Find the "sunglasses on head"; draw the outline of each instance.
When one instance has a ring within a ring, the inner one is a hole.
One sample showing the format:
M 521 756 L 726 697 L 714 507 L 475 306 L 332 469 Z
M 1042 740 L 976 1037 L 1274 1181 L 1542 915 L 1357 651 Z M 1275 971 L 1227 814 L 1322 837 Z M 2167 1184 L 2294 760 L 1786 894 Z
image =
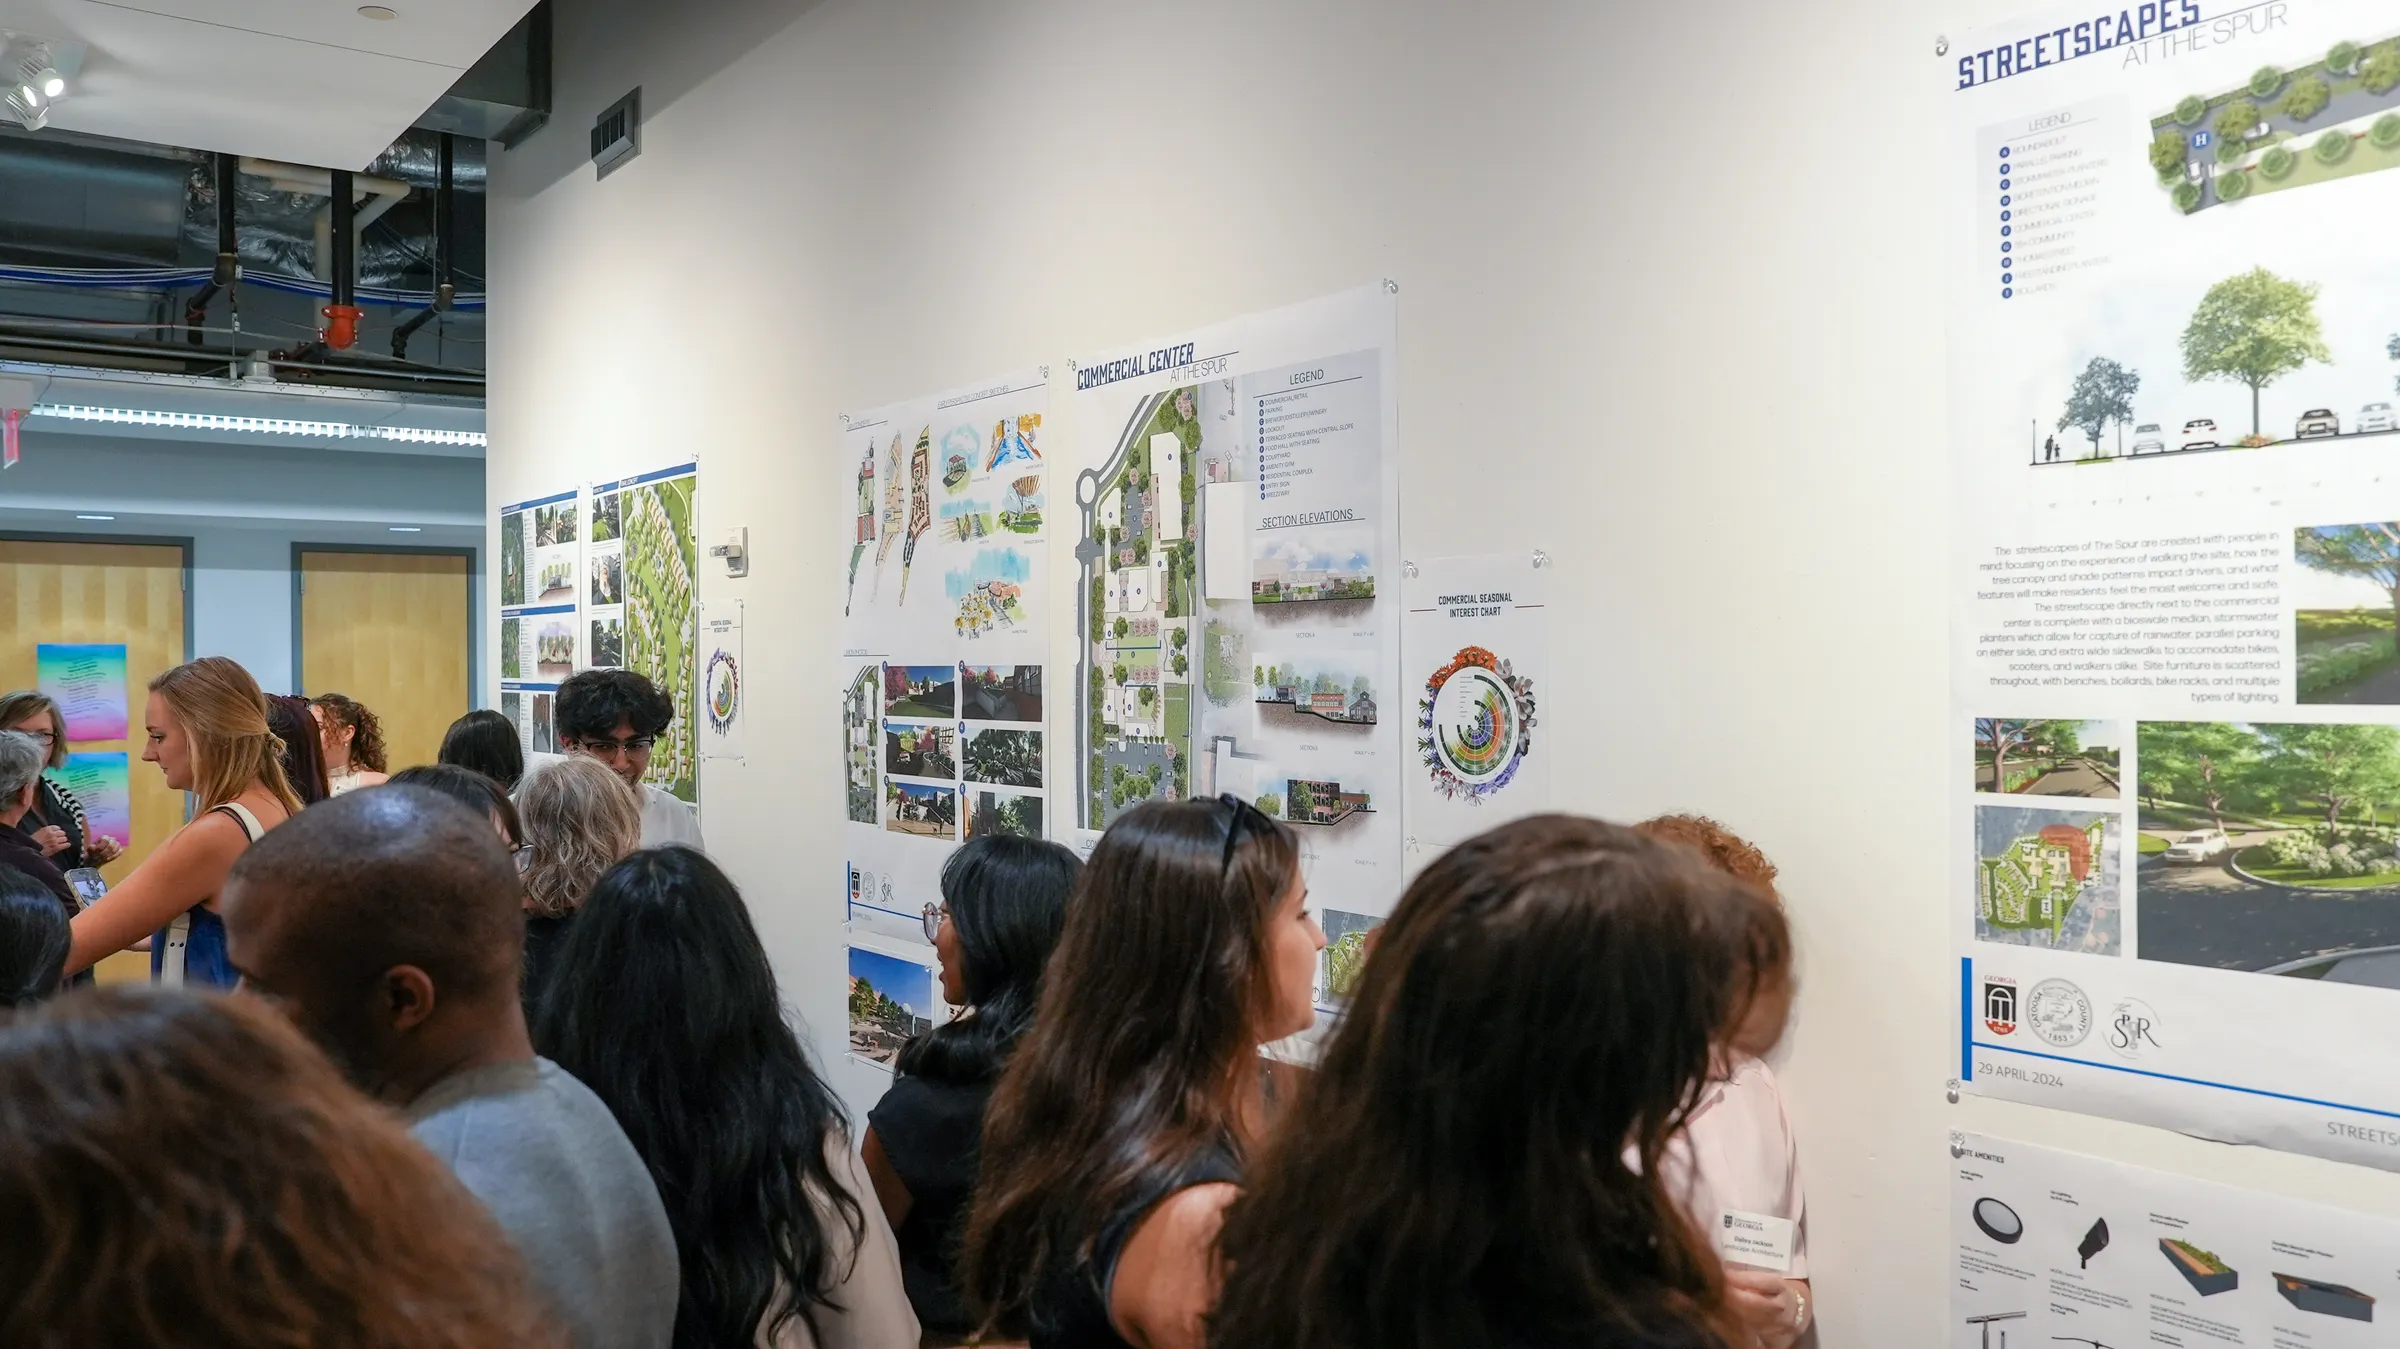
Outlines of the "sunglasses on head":
M 1230 875 L 1230 869 L 1238 843 L 1246 826 L 1261 834 L 1271 832 L 1271 820 L 1253 804 L 1230 793 L 1222 793 L 1215 800 L 1231 809 L 1220 864 L 1220 881 Z

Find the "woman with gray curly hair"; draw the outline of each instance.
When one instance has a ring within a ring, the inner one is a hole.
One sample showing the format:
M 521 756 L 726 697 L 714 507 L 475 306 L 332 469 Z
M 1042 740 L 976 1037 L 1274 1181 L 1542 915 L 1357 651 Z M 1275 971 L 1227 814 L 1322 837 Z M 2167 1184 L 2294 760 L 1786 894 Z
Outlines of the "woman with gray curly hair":
M 631 787 L 598 760 L 574 755 L 554 762 L 531 775 L 519 790 L 515 803 L 527 843 L 523 871 L 527 928 L 522 996 L 529 1015 L 537 1007 L 558 945 L 586 895 L 603 872 L 640 846 L 642 804 Z

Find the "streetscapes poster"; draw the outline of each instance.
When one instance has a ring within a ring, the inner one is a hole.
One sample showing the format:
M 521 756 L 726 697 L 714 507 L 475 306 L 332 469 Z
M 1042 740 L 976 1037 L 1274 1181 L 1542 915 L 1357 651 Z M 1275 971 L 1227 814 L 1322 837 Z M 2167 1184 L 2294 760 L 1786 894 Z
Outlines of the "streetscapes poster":
M 940 868 L 960 843 L 984 835 L 1051 836 L 1050 710 L 1045 698 L 1051 612 L 1047 371 L 1032 370 L 842 418 L 838 434 L 840 480 L 828 488 L 854 507 L 836 572 L 842 591 L 839 766 L 843 782 L 844 892 L 852 944 L 852 1054 L 884 1066 L 914 1024 L 944 1019 L 906 963 L 933 967 L 926 916 L 938 909 Z
M 2399 205 L 2400 12 L 2350 0 L 2169 0 L 2119 9 L 2065 8 L 1966 37 L 1940 58 L 1952 114 L 1950 451 L 1957 465 L 1951 913 L 1960 973 L 1957 1070 L 1970 1090 L 2400 1170 L 2400 1042 L 2382 1031 L 2400 1012 L 2400 536 L 2400 273 L 2384 240 Z
M 1314 902 L 1325 909 L 1334 949 L 1389 911 L 1401 886 L 1401 729 L 1413 702 L 1398 686 L 1400 628 L 1395 296 L 1378 286 L 1097 355 L 1075 367 L 1074 603 L 1077 672 L 1066 692 L 1074 752 L 1058 765 L 1082 842 L 1139 803 L 1235 795 L 1291 825 L 1302 842 Z

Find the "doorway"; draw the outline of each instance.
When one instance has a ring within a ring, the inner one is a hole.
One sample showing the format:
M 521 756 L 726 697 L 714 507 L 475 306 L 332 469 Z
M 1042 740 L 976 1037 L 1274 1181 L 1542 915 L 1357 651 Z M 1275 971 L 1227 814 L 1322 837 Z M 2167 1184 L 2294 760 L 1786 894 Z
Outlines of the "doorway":
M 471 549 L 368 549 L 297 543 L 294 547 L 296 685 L 310 696 L 337 691 L 365 705 L 381 719 L 390 769 L 434 762 L 445 729 L 472 706 Z
M 37 682 L 37 645 L 48 643 L 124 645 L 128 731 L 122 739 L 69 742 L 70 754 L 125 754 L 131 846 L 102 872 L 113 886 L 186 820 L 184 795 L 167 787 L 161 771 L 142 762 L 146 687 L 153 678 L 190 658 L 191 634 L 188 596 L 191 544 L 183 539 L 100 540 L 0 534 L 0 624 L 14 639 L 0 645 L 0 690 L 34 688 Z M 148 957 L 129 951 L 102 959 L 96 971 L 103 982 L 148 980 Z

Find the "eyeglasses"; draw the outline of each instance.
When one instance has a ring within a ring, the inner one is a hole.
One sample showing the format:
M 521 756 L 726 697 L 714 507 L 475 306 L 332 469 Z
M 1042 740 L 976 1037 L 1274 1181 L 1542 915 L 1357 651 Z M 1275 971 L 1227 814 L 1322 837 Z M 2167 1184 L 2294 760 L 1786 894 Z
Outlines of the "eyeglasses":
M 595 738 L 568 741 L 569 746 L 595 756 L 610 757 L 621 751 L 630 754 L 640 754 L 649 752 L 655 744 L 655 736 L 639 736 L 626 739 L 621 742 L 613 739 Z
M 924 905 L 921 917 L 922 925 L 926 940 L 930 943 L 938 940 L 938 934 L 943 924 L 949 918 L 946 906 L 929 903 Z
M 56 743 L 57 735 L 55 731 L 47 730 L 34 731 L 26 730 L 19 730 L 18 733 L 46 743 Z

